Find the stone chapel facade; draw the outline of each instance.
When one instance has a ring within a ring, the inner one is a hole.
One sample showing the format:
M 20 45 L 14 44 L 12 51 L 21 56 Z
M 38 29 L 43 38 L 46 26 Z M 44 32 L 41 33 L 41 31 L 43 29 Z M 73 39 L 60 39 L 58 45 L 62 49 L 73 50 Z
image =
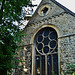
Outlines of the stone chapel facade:
M 23 65 L 23 69 L 18 69 L 19 73 L 14 73 L 17 75 L 69 75 L 66 73 L 67 69 L 67 63 L 74 64 L 75 62 L 75 14 L 57 2 L 58 1 L 52 0 L 42 0 L 40 4 L 30 20 L 28 24 L 25 28 L 23 32 L 25 33 L 23 34 L 27 34 L 27 35 L 23 37 L 22 41 L 21 46 L 23 50 L 20 50 L 19 55 L 20 53 L 19 58 L 21 55 L 21 59 L 27 61 L 25 62 L 19 63 L 19 65 Z

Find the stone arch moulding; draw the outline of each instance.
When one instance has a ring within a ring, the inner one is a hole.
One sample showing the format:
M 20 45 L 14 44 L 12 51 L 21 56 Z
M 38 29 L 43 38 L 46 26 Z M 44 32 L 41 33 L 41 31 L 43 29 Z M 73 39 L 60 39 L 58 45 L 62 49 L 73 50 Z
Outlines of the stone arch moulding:
M 50 25 L 52 24 L 48 25 L 45 25 L 41 26 L 37 29 L 36 30 L 36 31 L 31 38 L 30 43 L 30 44 L 34 44 L 32 46 L 32 74 L 30 75 L 34 75 L 35 70 L 34 72 L 35 64 L 35 60 L 34 62 L 35 58 L 35 48 L 34 39 L 39 30 L 41 30 L 43 28 L 48 27 L 52 28 L 57 32 L 58 38 L 61 36 L 61 31 L 59 31 L 59 29 L 54 25 Z M 60 39 L 58 39 L 58 58 L 59 70 L 59 75 L 60 75 L 60 46 L 61 48 L 60 43 Z

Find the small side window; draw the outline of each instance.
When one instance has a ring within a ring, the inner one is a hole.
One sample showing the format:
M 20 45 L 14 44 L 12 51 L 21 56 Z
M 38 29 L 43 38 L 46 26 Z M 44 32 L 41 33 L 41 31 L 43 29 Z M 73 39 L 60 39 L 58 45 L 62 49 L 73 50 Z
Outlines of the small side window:
M 48 4 L 44 4 L 46 5 L 41 6 L 38 11 L 38 13 L 40 16 L 44 16 L 48 14 L 50 10 L 50 5 Z
M 46 7 L 44 7 L 41 12 L 42 12 L 42 15 L 44 15 L 48 12 L 48 8 Z

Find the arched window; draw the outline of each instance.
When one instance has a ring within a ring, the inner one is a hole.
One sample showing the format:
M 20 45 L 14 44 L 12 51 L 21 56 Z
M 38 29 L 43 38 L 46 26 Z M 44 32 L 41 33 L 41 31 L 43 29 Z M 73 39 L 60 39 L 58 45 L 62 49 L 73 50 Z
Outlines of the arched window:
M 36 35 L 34 41 L 35 39 L 35 69 L 34 67 L 35 71 L 35 74 L 33 75 L 59 75 L 59 74 L 58 70 L 59 72 L 58 67 L 58 38 L 57 40 L 58 36 L 57 33 L 53 28 L 49 27 L 46 27 L 44 28 L 39 31 L 38 32 Z

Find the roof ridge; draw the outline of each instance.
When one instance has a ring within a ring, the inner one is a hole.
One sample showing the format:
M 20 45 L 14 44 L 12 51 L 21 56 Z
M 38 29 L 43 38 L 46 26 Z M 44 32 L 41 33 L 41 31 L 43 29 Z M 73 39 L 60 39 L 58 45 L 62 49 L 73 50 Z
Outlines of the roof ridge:
M 75 13 L 74 13 L 70 10 L 64 6 L 60 3 L 55 0 L 51 0 L 51 1 L 60 7 L 66 11 L 66 13 L 68 13 L 75 17 Z

